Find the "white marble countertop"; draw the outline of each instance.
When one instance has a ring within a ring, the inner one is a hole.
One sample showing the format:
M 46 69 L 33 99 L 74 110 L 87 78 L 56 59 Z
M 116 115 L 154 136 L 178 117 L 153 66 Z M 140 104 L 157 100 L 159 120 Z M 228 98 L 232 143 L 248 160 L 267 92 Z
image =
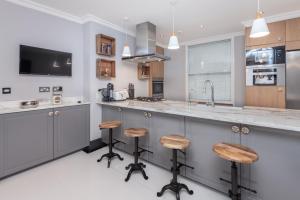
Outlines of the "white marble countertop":
M 271 128 L 278 129 L 300 132 L 300 111 L 296 110 L 280 109 L 268 109 L 241 107 L 233 107 L 221 106 L 209 107 L 205 105 L 193 103 L 177 101 L 148 102 L 143 102 L 132 100 L 126 100 L 128 101 L 110 102 L 100 102 L 97 104 L 104 105 L 114 106 L 118 107 L 141 110 L 164 113 L 184 116 L 212 120 L 249 125 Z
M 75 98 L 67 98 L 63 99 L 62 103 L 57 105 L 52 104 L 51 101 L 47 100 L 43 100 L 39 102 L 39 106 L 35 108 L 20 108 L 20 102 L 22 101 L 10 101 L 0 102 L 0 114 L 6 114 L 13 113 L 30 111 L 46 109 L 51 109 L 55 108 L 72 106 L 81 105 L 90 104 L 89 102 L 83 101 L 79 99 Z M 77 102 L 82 101 L 79 103 Z

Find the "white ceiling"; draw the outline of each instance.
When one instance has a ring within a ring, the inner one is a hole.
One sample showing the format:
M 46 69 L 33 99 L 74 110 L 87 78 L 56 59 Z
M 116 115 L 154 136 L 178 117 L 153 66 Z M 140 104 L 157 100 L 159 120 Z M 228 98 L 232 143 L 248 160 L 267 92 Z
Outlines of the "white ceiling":
M 177 31 L 181 30 L 182 32 L 179 36 L 179 41 L 184 42 L 194 40 L 204 37 L 235 32 L 239 32 L 243 30 L 242 21 L 254 19 L 257 5 L 257 0 L 178 0 L 175 9 L 175 25 Z M 170 0 L 32 0 L 32 1 L 81 17 L 87 14 L 91 14 L 117 25 L 123 26 L 123 19 L 125 16 L 129 17 L 129 29 L 134 32 L 135 30 L 135 25 L 142 22 L 149 21 L 157 25 L 157 38 L 158 42 L 166 44 L 171 31 L 171 11 Z M 261 6 L 264 11 L 266 16 L 269 16 L 292 11 L 300 10 L 300 0 L 261 0 Z M 200 28 L 202 24 L 205 28 Z M 163 38 L 160 37 L 163 33 Z

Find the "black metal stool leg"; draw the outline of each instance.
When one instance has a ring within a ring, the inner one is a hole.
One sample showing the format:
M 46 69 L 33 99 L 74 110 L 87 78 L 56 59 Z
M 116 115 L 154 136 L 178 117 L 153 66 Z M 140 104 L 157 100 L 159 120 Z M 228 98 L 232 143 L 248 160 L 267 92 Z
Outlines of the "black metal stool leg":
M 173 160 L 173 165 L 172 169 L 173 177 L 170 184 L 164 186 L 161 191 L 156 194 L 158 195 L 156 196 L 161 197 L 166 190 L 170 190 L 174 192 L 177 200 L 180 200 L 180 192 L 183 188 L 184 189 L 191 195 L 193 194 L 193 191 L 188 188 L 185 184 L 178 183 L 177 177 L 178 175 L 179 170 L 178 166 L 177 157 L 177 150 L 175 149 L 173 149 L 173 157 L 172 162 Z
M 103 158 L 106 158 L 104 157 L 108 158 L 108 163 L 107 167 L 110 168 L 110 166 L 111 162 L 114 157 L 118 157 L 121 161 L 124 160 L 119 154 L 113 152 L 113 138 L 112 133 L 113 135 L 113 129 L 110 128 L 109 131 L 109 142 L 108 146 L 109 148 L 109 152 L 106 154 L 102 155 L 100 159 L 97 160 L 97 162 L 101 162 Z
M 240 200 L 239 186 L 238 183 L 238 171 L 237 166 L 235 162 L 232 162 L 231 171 L 231 188 L 230 195 L 232 199 L 233 200 Z
M 130 179 L 131 175 L 134 171 L 140 171 L 142 174 L 144 178 L 145 179 L 146 179 L 147 181 L 148 177 L 145 172 L 143 168 L 147 167 L 146 166 L 145 164 L 141 163 L 138 162 L 139 154 L 140 154 L 139 149 L 139 138 L 137 137 L 135 137 L 135 144 L 134 159 L 134 163 L 129 164 L 126 168 L 126 170 L 129 170 L 128 174 L 125 180 L 126 182 Z

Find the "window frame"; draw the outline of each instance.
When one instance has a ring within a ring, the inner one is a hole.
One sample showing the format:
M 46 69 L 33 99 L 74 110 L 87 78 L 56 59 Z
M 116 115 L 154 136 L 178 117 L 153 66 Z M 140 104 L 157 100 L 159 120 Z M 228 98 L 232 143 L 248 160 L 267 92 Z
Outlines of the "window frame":
M 215 42 L 226 40 L 230 40 L 231 46 L 231 100 L 229 101 L 215 101 L 216 104 L 233 105 L 235 104 L 235 90 L 234 92 L 235 86 L 234 88 L 235 80 L 235 52 L 234 45 L 235 47 L 234 38 L 236 36 L 219 36 L 221 37 L 210 38 L 203 40 L 192 42 L 185 45 L 185 56 L 186 54 L 185 62 L 186 60 L 185 67 L 185 83 L 186 89 L 185 87 L 186 92 L 185 97 L 186 101 L 190 101 L 189 94 L 189 47 L 197 45 L 205 44 Z M 200 103 L 206 103 L 206 101 L 204 100 L 193 101 L 195 102 Z

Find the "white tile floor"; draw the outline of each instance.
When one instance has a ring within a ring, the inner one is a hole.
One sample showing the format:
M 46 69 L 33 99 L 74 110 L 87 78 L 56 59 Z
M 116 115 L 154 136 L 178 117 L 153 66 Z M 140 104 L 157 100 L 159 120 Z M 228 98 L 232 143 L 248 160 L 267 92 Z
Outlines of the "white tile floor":
M 120 153 L 126 159 L 122 162 L 116 159 L 112 161 L 111 169 L 107 169 L 107 163 L 105 159 L 100 163 L 96 162 L 100 155 L 108 150 L 105 148 L 89 154 L 79 152 L 71 155 L 16 175 L 0 181 L 0 199 L 3 200 L 153 200 L 157 199 L 164 200 L 175 200 L 174 194 L 167 192 L 160 198 L 156 197 L 156 193 L 160 190 L 162 186 L 168 183 L 171 178 L 171 173 L 167 171 L 147 163 L 146 172 L 150 179 L 145 181 L 140 174 L 133 174 L 128 183 L 123 180 L 127 174 L 124 167 L 132 161 L 132 157 L 126 154 Z M 189 195 L 185 192 L 181 193 L 181 200 L 229 200 L 226 196 L 185 179 L 179 178 L 180 181 L 187 184 L 194 191 L 194 195 Z

